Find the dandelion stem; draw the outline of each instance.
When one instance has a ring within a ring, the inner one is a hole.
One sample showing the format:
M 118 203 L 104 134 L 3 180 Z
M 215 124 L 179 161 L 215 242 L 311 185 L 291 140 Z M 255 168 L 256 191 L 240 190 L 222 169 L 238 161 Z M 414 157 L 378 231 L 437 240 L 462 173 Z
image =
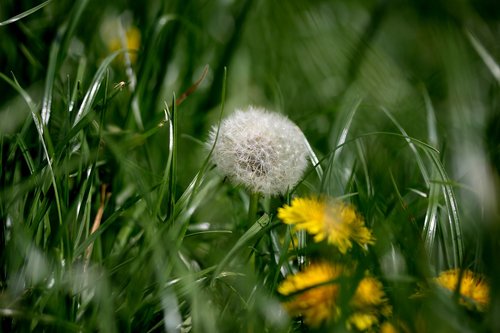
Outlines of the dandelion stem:
M 252 225 L 255 222 L 257 214 L 258 204 L 259 198 L 259 194 L 260 193 L 256 192 L 250 194 L 249 206 L 248 215 L 248 226 Z

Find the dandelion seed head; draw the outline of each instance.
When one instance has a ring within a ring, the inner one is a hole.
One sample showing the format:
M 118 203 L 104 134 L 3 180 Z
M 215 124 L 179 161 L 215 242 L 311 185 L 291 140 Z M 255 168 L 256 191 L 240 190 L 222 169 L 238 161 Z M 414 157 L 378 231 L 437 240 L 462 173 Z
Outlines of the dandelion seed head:
M 217 136 L 217 129 L 213 127 L 207 144 L 212 147 L 217 137 L 217 142 L 214 149 L 212 158 L 218 169 L 235 183 L 245 185 L 250 191 L 271 195 L 283 194 L 290 188 L 297 184 L 303 175 L 307 165 L 307 149 L 304 135 L 296 125 L 283 115 L 270 112 L 262 108 L 251 106 L 245 110 L 237 110 L 222 122 Z

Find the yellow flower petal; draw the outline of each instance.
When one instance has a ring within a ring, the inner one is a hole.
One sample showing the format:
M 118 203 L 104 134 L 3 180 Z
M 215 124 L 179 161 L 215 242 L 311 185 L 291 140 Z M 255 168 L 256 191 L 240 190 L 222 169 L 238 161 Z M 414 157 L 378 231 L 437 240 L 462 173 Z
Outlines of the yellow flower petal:
M 290 276 L 279 285 L 278 290 L 279 293 L 286 296 L 294 294 L 290 300 L 284 303 L 284 306 L 292 316 L 298 316 L 303 315 L 305 323 L 313 327 L 317 327 L 323 323 L 329 321 L 337 316 L 340 310 L 336 306 L 335 301 L 339 291 L 339 285 L 335 283 L 327 283 L 338 278 L 344 269 L 339 265 L 332 265 L 328 263 L 317 263 L 309 266 L 304 271 Z
M 461 296 L 461 303 L 466 306 L 472 309 L 476 308 L 477 310 L 482 311 L 488 306 L 489 300 L 489 286 L 482 277 L 475 275 L 471 270 L 465 270 L 462 274 L 460 284 L 460 288 L 459 292 Z M 460 269 L 452 269 L 447 271 L 442 272 L 435 280 L 440 286 L 454 293 L 459 282 L 460 274 Z

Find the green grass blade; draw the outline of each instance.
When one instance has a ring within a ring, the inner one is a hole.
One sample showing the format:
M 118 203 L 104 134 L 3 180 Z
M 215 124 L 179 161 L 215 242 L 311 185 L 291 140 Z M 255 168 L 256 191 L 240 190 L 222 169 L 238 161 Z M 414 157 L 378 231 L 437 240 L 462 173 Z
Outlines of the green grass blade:
M 201 167 L 201 174 L 205 173 L 209 165 L 210 161 L 212 155 L 219 136 L 220 124 L 221 124 L 224 111 L 226 97 L 227 81 L 227 67 L 225 67 L 224 70 L 223 75 L 222 88 L 221 97 L 221 101 L 218 118 L 216 126 L 217 130 L 216 131 L 214 142 L 208 154 L 204 160 Z
M 168 177 L 169 191 L 168 204 L 167 217 L 174 213 L 175 205 L 177 199 L 176 196 L 176 189 L 177 167 L 177 150 L 178 130 L 177 109 L 175 101 L 175 93 L 172 99 L 172 110 L 169 115 L 170 117 L 170 121 L 172 125 L 171 129 L 169 147 L 169 157 L 170 161 L 169 168 L 169 179 Z
M 445 171 L 439 159 L 439 156 L 435 149 L 424 149 L 424 152 L 428 155 L 440 178 L 445 184 L 440 186 L 446 203 L 448 220 L 447 224 L 439 219 L 445 244 L 445 249 L 449 264 L 454 267 L 459 267 L 463 257 L 463 244 L 461 227 L 458 212 L 456 199 Z M 437 229 L 435 223 L 437 217 L 439 204 L 436 196 L 438 191 L 431 182 L 424 162 L 414 143 L 403 128 L 387 110 L 383 109 L 383 111 L 386 115 L 395 125 L 405 138 L 414 154 L 418 166 L 429 191 L 429 199 L 424 226 L 424 238 L 431 243 L 425 244 L 430 252 L 435 247 L 435 242 Z
M 6 307 L 1 306 L 0 311 L 0 316 L 4 318 L 14 318 L 18 320 L 27 320 L 38 321 L 50 327 L 58 327 L 62 329 L 67 332 L 82 332 L 82 326 L 78 325 L 73 322 L 66 320 L 64 320 L 59 316 L 33 312 L 31 309 L 16 308 Z
M 138 195 L 126 201 L 119 209 L 114 212 L 105 220 L 101 224 L 97 231 L 89 235 L 82 243 L 77 245 L 74 251 L 74 258 L 78 258 L 87 248 L 91 244 L 107 230 L 113 223 L 117 219 L 123 214 L 127 211 L 132 208 L 143 199 Z
M 427 114 L 427 124 L 428 136 L 430 144 L 434 146 L 434 147 L 438 147 L 439 142 L 438 141 L 438 131 L 436 125 L 436 116 L 434 108 L 431 100 L 427 90 L 426 91 L 425 87 L 421 90 L 423 90 L 423 95 L 425 103 Z
M 42 104 L 41 116 L 42 124 L 45 126 L 47 126 L 50 119 L 52 102 L 52 93 L 57 70 L 58 57 L 60 52 L 60 42 L 58 37 L 52 44 L 50 49 L 49 62 L 46 76 L 44 92 L 44 96 Z
M 50 3 L 53 0 L 48 0 L 34 7 L 15 16 L 2 22 L 0 22 L 0 27 L 6 25 L 11 24 L 28 16 L 32 14 L 41 9 Z
M 31 112 L 31 115 L 38 133 L 39 139 L 43 149 L 49 170 L 56 200 L 57 211 L 60 225 L 63 223 L 62 212 L 60 200 L 58 187 L 56 179 L 52 165 L 52 158 L 47 146 L 44 136 L 43 125 L 38 117 L 37 108 L 30 95 L 16 82 L 7 77 L 2 73 L 0 73 L 0 78 L 7 82 L 10 85 L 20 94 L 28 106 Z
M 305 144 L 309 154 L 309 158 L 320 180 L 323 179 L 323 173 L 324 175 L 323 169 L 318 158 L 310 144 L 308 140 L 304 137 Z
M 424 242 L 429 256 L 431 259 L 436 253 L 436 236 L 438 231 L 439 215 L 440 200 L 441 194 L 441 189 L 440 185 L 430 181 L 427 197 L 428 202 L 424 220 L 423 231 Z M 432 174 L 434 175 L 434 171 Z
M 363 99 L 359 98 L 353 102 L 347 108 L 347 114 L 345 115 L 341 125 L 337 131 L 336 129 L 337 136 L 335 140 L 335 148 L 334 153 L 332 159 L 333 159 L 332 163 L 337 159 L 341 152 L 343 148 L 338 148 L 343 146 L 347 139 L 347 137 L 351 128 L 354 117 L 361 104 L 362 100 Z
M 493 57 L 480 42 L 479 40 L 472 35 L 469 31 L 465 31 L 465 34 L 471 44 L 483 61 L 495 79 L 500 83 L 500 67 L 494 59 Z
M 218 265 L 213 275 L 212 284 L 216 281 L 215 280 L 221 277 L 222 272 L 231 261 L 235 258 L 236 254 L 240 252 L 244 248 L 251 245 L 254 240 L 270 223 L 269 215 L 265 214 L 255 222 L 238 240 L 228 253 L 221 261 Z
M 330 195 L 333 195 L 334 189 L 333 187 L 337 187 L 338 169 L 336 166 L 337 160 L 347 140 L 348 135 L 351 128 L 354 117 L 363 99 L 358 97 L 354 101 L 343 107 L 343 111 L 338 122 L 340 124 L 337 129 L 332 132 L 337 136 L 331 139 L 331 144 L 334 148 L 329 158 L 325 173 L 321 183 L 320 192 L 324 192 Z
M 371 179 L 369 172 L 368 163 L 365 156 L 366 156 L 364 146 L 362 141 L 358 140 L 357 142 L 356 140 L 356 146 L 358 154 L 358 161 L 359 161 L 362 168 L 365 180 L 366 191 L 369 198 L 373 198 L 374 191 Z M 353 170 L 355 169 L 354 167 Z
M 35 165 L 27 147 L 24 141 L 20 135 L 16 135 L 16 141 L 25 160 L 28 166 L 30 173 L 33 174 L 35 173 Z
M 382 112 L 386 115 L 397 128 L 399 131 L 406 139 L 405 139 L 414 155 L 421 174 L 427 186 L 429 186 L 429 177 L 427 169 L 420 154 L 417 149 L 413 142 L 414 141 L 408 138 L 410 137 L 405 130 L 388 110 L 382 107 Z
M 125 50 L 120 50 L 113 52 L 110 56 L 106 57 L 96 72 L 92 81 L 85 95 L 78 111 L 76 115 L 74 120 L 73 127 L 77 125 L 84 116 L 91 110 L 96 97 L 103 80 L 104 80 L 104 76 L 108 67 L 115 58 L 120 54 L 127 51 Z
M 174 132 L 174 125 L 170 116 L 168 106 L 166 102 L 164 111 L 165 115 L 164 123 L 168 124 L 169 138 L 169 142 L 167 160 L 165 164 L 164 175 L 163 173 L 163 178 L 160 185 L 159 190 L 156 206 L 154 214 L 156 217 L 160 213 L 161 207 L 167 188 L 170 183 L 170 172 L 172 161 L 173 156 Z
M 86 66 L 86 58 L 82 57 L 79 61 L 76 78 L 75 77 L 75 81 L 71 95 L 68 106 L 68 111 L 71 112 L 73 111 L 76 103 L 76 100 L 78 96 L 78 89 L 81 83 L 82 81 L 83 83 L 83 78 Z
M 441 193 L 441 186 L 437 183 L 430 181 L 427 197 L 428 202 L 424 220 L 423 231 L 424 243 L 426 247 L 429 258 L 433 258 L 436 254 L 436 238 L 439 221 L 439 212 Z M 434 147 L 438 147 L 438 138 L 436 124 L 436 117 L 434 108 L 428 93 L 424 86 L 422 90 L 427 114 L 427 128 L 429 141 Z M 431 172 L 431 177 L 435 178 L 437 175 L 434 168 Z
M 460 267 L 462 263 L 464 252 L 464 247 L 462 235 L 462 229 L 459 215 L 457 199 L 453 190 L 452 184 L 439 158 L 439 155 L 430 151 L 427 153 L 431 161 L 436 169 L 440 179 L 441 188 L 447 210 L 447 221 L 440 221 L 442 228 L 444 231 L 445 244 L 447 248 L 452 250 L 452 253 L 448 253 L 448 261 L 452 267 Z

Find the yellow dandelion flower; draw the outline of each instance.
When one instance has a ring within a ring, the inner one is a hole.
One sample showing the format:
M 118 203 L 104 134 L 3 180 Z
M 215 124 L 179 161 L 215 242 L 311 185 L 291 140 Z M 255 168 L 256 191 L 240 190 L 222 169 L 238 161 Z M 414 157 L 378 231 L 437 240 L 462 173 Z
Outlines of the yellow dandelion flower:
M 375 325 L 379 324 L 379 320 L 380 316 L 387 317 L 392 314 L 392 308 L 389 304 L 383 289 L 382 283 L 373 277 L 365 277 L 360 282 L 350 303 L 351 307 L 353 308 L 354 312 L 348 319 L 347 323 L 348 327 L 355 326 L 358 330 L 363 331 L 369 329 Z
M 312 327 L 317 327 L 323 324 L 339 318 L 341 310 L 337 302 L 341 286 L 336 280 L 343 276 L 349 276 L 347 269 L 341 265 L 324 262 L 312 264 L 303 271 L 287 277 L 278 287 L 278 293 L 291 298 L 283 304 L 291 316 L 303 316 L 305 323 Z M 379 324 L 381 319 L 389 317 L 392 313 L 392 309 L 383 290 L 382 283 L 373 277 L 367 276 L 360 281 L 352 298 L 349 303 L 352 313 L 348 318 L 346 323 L 349 330 L 353 327 L 361 331 L 368 330 Z
M 489 300 L 489 285 L 483 278 L 475 274 L 469 270 L 462 271 L 459 293 L 461 297 L 459 302 L 472 310 L 476 309 L 482 312 L 488 306 Z M 454 293 L 459 282 L 460 274 L 460 269 L 452 269 L 442 272 L 435 280 L 438 285 Z
M 296 316 L 303 315 L 305 323 L 312 327 L 316 327 L 337 317 L 340 312 L 335 303 L 339 290 L 339 285 L 336 283 L 327 283 L 338 278 L 342 275 L 343 268 L 339 265 L 334 265 L 327 263 L 312 264 L 303 271 L 289 277 L 280 284 L 277 291 L 284 296 L 291 296 L 292 298 L 284 303 L 284 306 L 291 316 Z
M 314 241 L 319 242 L 325 240 L 329 243 L 337 247 L 341 253 L 346 253 L 352 246 L 353 241 L 357 243 L 362 247 L 368 244 L 373 244 L 375 240 L 371 232 L 365 225 L 364 220 L 355 210 L 352 206 L 340 201 L 333 200 L 329 200 L 325 198 L 294 198 L 290 206 L 286 205 L 278 210 L 278 216 L 285 224 L 293 224 L 295 230 L 306 230 L 309 234 L 314 235 Z
M 377 306 L 383 304 L 387 302 L 383 288 L 382 282 L 373 277 L 369 276 L 362 279 L 359 284 L 355 292 L 353 299 L 351 303 L 355 308 L 361 308 L 373 306 Z

